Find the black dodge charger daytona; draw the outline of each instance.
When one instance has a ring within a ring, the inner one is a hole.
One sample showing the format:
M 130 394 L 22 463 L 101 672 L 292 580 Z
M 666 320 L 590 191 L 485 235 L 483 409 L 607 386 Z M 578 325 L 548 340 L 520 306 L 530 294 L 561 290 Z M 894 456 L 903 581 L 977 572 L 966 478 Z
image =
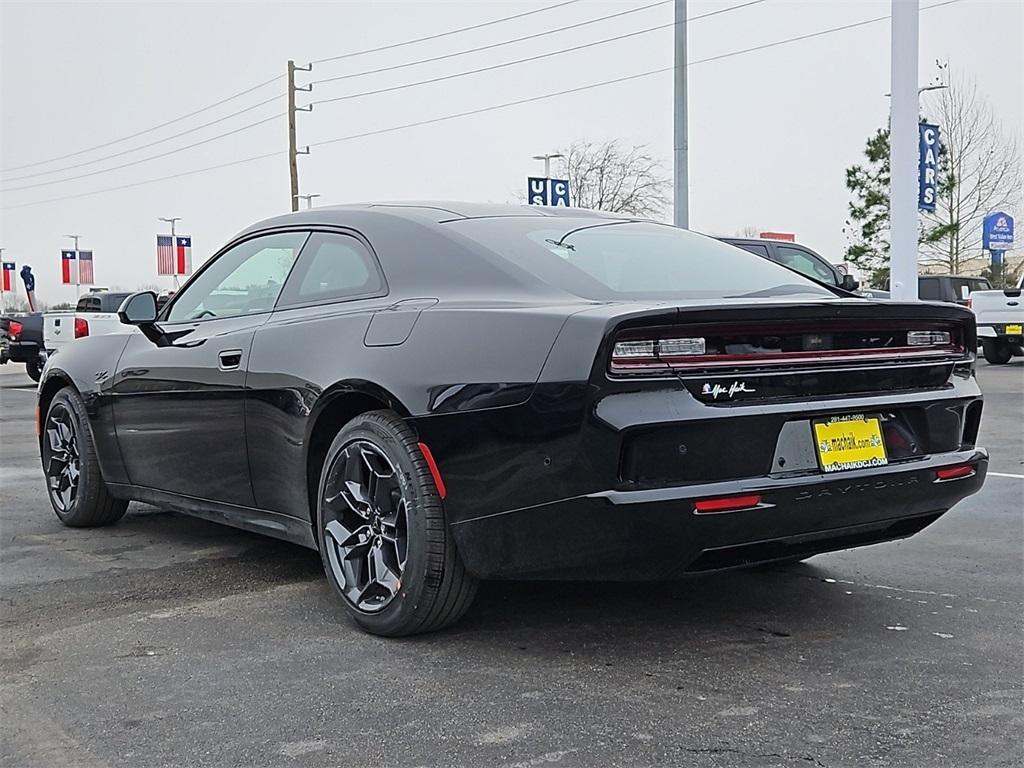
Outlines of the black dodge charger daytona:
M 134 293 L 119 309 L 126 333 L 84 338 L 49 361 L 38 389 L 40 448 L 50 501 L 64 524 L 83 527 L 115 523 L 133 499 L 318 548 L 328 579 L 360 626 L 376 634 L 394 636 L 434 630 L 454 622 L 468 609 L 480 578 L 641 580 L 662 579 L 811 555 L 913 535 L 982 486 L 988 454 L 975 445 L 983 402 L 974 375 L 976 339 L 972 313 L 958 305 L 867 301 L 719 241 L 659 223 L 581 210 L 453 203 L 405 203 L 322 208 L 273 218 L 244 230 L 207 262 L 158 314 L 153 293 Z

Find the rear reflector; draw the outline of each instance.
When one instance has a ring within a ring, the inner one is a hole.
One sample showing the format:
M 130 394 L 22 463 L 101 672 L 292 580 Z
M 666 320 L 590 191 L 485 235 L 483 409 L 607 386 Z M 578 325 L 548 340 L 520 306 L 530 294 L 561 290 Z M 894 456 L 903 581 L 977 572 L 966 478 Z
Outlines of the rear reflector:
M 756 507 L 761 503 L 761 495 L 744 495 L 746 496 L 724 497 L 694 501 L 694 511 L 697 513 L 709 513 L 734 511 Z
M 958 479 L 975 475 L 975 470 L 972 465 L 966 464 L 938 469 L 936 472 L 936 477 L 939 481 Z
M 418 445 L 432 475 L 439 495 L 442 500 L 446 498 L 446 488 L 435 460 L 428 446 L 421 442 Z

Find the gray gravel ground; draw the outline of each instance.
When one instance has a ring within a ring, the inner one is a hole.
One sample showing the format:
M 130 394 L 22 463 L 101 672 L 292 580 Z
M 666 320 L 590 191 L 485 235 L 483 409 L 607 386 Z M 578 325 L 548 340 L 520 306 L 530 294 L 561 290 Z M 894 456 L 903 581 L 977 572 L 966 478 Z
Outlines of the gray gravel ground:
M 809 564 L 727 574 L 678 583 L 633 585 L 487 583 L 465 621 L 444 633 L 396 642 L 357 632 L 327 589 L 315 552 L 138 504 L 113 529 L 62 529 L 46 501 L 33 433 L 31 382 L 21 374 L 0 374 L 0 536 L 3 642 L 0 648 L 1 766 L 602 766 L 1020 766 L 1024 760 L 1024 636 L 1022 630 L 1024 539 L 1024 359 L 1005 367 L 978 365 L 987 400 L 981 439 L 994 456 L 986 489 L 911 540 L 813 558 Z

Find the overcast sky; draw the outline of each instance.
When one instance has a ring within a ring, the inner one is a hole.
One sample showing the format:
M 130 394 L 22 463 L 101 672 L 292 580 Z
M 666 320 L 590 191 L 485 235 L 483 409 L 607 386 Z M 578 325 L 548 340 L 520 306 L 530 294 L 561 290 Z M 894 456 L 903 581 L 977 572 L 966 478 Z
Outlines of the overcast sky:
M 556 3 L 544 2 L 92 3 L 3 2 L 0 20 L 1 167 L 23 166 L 121 138 L 203 107 L 283 72 L 289 57 L 303 63 L 461 27 Z M 843 169 L 859 159 L 866 137 L 887 120 L 889 82 L 889 21 L 693 66 L 690 70 L 690 226 L 707 233 L 732 234 L 747 225 L 790 232 L 835 262 L 841 260 L 847 202 Z M 155 235 L 164 229 L 156 217 L 180 215 L 179 232 L 193 235 L 193 262 L 201 263 L 240 228 L 288 208 L 287 135 L 285 117 L 185 151 L 111 172 L 93 172 L 162 153 L 276 114 L 285 109 L 284 79 L 163 129 L 92 152 L 3 174 L 3 189 L 94 173 L 84 178 L 1 194 L 0 239 L 4 260 L 33 265 L 39 299 L 52 303 L 73 298 L 75 289 L 59 286 L 59 250 L 70 245 L 65 233 L 82 233 L 81 247 L 94 250 L 96 279 L 103 286 L 171 285 L 171 279 L 156 277 Z M 672 75 L 667 73 L 427 126 L 329 144 L 300 159 L 300 192 L 321 194 L 317 204 L 422 198 L 511 202 L 541 165 L 529 157 L 585 140 L 645 144 L 672 171 Z M 504 69 L 325 105 L 298 116 L 300 146 L 470 110 L 671 66 L 672 30 L 664 30 Z M 921 82 L 934 79 L 936 58 L 975 80 L 1009 130 L 1023 130 L 1024 4 L 1017 0 L 964 0 L 921 13 Z M 768 0 L 691 23 L 688 43 L 692 61 L 889 14 L 889 2 Z M 442 62 L 318 85 L 311 97 L 327 98 L 387 87 L 504 62 L 672 22 L 671 1 L 612 20 Z M 314 66 L 313 80 L 464 50 L 650 4 L 655 0 L 579 1 L 540 13 L 423 43 Z M 161 182 L 38 205 L 22 205 L 161 177 L 272 152 L 283 153 L 270 158 Z M 177 139 L 60 173 L 27 176 L 130 150 L 277 96 L 274 102 Z M 689 17 L 740 4 L 745 0 L 689 0 Z

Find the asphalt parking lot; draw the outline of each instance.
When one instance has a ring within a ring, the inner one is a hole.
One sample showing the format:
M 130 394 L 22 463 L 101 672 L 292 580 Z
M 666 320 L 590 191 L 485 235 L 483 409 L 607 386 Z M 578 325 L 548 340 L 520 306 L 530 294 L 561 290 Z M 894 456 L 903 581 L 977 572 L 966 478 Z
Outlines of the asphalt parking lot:
M 487 583 L 464 622 L 443 633 L 395 642 L 357 632 L 327 588 L 316 552 L 138 504 L 112 529 L 74 530 L 61 527 L 46 500 L 34 437 L 32 384 L 22 373 L 0 372 L 0 515 L 3 643 L 0 648 L 1 766 L 634 766 L 1017 766 L 1022 762 L 1024 725 L 1024 359 L 1003 367 L 978 364 L 987 400 L 980 441 L 993 455 L 986 488 L 911 540 L 816 557 L 810 563 L 643 586 Z

